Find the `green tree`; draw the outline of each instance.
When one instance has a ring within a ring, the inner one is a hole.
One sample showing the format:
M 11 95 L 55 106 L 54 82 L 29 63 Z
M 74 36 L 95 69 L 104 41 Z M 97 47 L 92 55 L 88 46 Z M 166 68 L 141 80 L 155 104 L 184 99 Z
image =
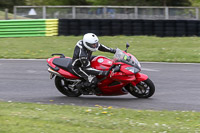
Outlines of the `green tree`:
M 119 5 L 124 6 L 190 6 L 191 4 L 190 0 L 88 0 L 88 2 L 93 4 L 94 5 L 116 5 L 121 6 Z
M 191 6 L 192 4 L 190 0 L 159 0 L 161 1 L 163 6 Z
M 88 5 L 88 2 L 85 0 L 26 0 L 26 4 L 29 5 L 39 5 L 37 6 L 42 5 Z
M 13 6 L 18 5 L 25 5 L 26 1 L 25 3 L 25 0 L 0 0 L 0 8 L 3 9 L 8 8 L 11 12 L 13 10 Z

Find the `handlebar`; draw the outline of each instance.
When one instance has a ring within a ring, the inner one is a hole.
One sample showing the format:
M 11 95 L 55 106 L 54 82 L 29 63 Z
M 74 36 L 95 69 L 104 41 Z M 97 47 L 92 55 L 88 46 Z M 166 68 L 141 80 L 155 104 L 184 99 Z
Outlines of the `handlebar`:
M 110 74 L 110 72 L 113 69 L 113 72 L 118 72 L 120 70 L 120 65 L 113 65 L 109 68 L 108 73 L 106 76 L 108 76 Z M 114 69 L 113 68 L 114 68 Z
M 113 71 L 114 72 L 119 72 L 120 70 L 121 65 L 116 65 Z
M 105 77 L 101 79 L 100 78 L 100 82 L 107 78 L 107 77 L 110 73 L 110 72 L 114 67 L 114 71 L 112 72 L 118 72 L 120 69 L 120 65 L 112 65 L 109 69 L 107 75 L 105 75 Z
M 107 75 L 105 76 L 108 76 L 109 75 L 111 70 L 116 66 L 114 65 L 112 65 L 109 69 Z

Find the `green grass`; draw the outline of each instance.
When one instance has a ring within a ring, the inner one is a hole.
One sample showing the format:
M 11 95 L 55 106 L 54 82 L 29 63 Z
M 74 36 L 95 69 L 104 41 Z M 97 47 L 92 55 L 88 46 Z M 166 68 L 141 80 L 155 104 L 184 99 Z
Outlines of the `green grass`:
M 200 62 L 200 37 L 168 37 L 162 38 L 158 37 L 140 36 L 103 36 L 99 38 L 101 43 L 107 46 L 114 48 L 119 48 L 124 50 L 127 41 L 131 45 L 128 51 L 133 54 L 141 61 L 145 61 L 168 62 Z M 0 38 L 0 58 L 23 58 L 27 59 L 28 58 L 45 59 L 51 57 L 51 53 L 63 53 L 67 56 L 72 56 L 75 45 L 78 40 L 82 39 L 82 36 L 56 36 L 52 37 L 36 37 L 14 38 Z M 109 53 L 95 52 L 94 55 L 103 55 L 112 58 L 112 54 Z
M 75 133 L 86 133 L 90 132 L 97 133 L 141 133 L 151 133 L 155 132 L 156 133 L 160 132 L 164 133 L 168 132 L 173 133 L 194 133 L 200 132 L 200 112 L 176 111 L 167 111 L 135 110 L 119 108 L 119 109 L 114 108 L 110 107 L 103 107 L 97 104 L 96 107 L 84 107 L 61 105 L 50 105 L 27 103 L 16 103 L 0 102 L 0 133 L 29 133 L 27 132 L 35 133 L 64 133 L 68 132 Z
M 197 7 L 199 7 L 200 5 L 200 0 L 189 0 L 192 4 L 192 6 Z

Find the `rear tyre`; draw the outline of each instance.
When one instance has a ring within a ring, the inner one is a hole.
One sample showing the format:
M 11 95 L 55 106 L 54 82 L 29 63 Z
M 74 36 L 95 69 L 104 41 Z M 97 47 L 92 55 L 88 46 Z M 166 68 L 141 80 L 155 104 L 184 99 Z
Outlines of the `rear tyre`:
M 65 95 L 69 97 L 78 97 L 82 94 L 77 90 L 79 89 L 73 88 L 71 88 L 70 85 L 72 85 L 74 82 L 64 80 L 64 78 L 57 76 L 55 78 L 55 85 L 59 92 L 60 92 Z
M 143 81 L 142 81 L 135 86 L 134 86 L 131 84 L 130 84 L 126 86 L 125 87 L 128 92 L 134 96 L 138 98 L 147 98 L 151 97 L 154 93 L 155 91 L 155 87 L 152 81 L 148 78 L 147 80 Z

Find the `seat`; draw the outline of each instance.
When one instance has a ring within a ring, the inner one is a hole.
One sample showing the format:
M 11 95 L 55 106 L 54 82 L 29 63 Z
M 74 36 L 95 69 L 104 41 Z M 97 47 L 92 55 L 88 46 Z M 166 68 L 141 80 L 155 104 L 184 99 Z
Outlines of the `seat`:
M 76 75 L 72 70 L 72 59 L 70 58 L 56 58 L 53 60 L 53 64 L 71 73 L 75 75 Z

